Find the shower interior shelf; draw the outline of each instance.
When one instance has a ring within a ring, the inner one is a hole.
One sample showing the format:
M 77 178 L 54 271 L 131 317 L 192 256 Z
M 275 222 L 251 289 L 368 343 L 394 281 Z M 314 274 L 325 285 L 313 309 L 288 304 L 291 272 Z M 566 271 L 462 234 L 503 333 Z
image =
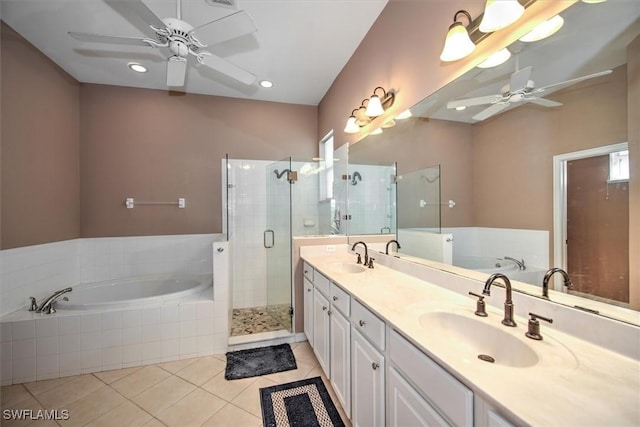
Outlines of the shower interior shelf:
M 186 198 L 178 198 L 177 201 L 164 202 L 160 201 L 159 202 L 147 201 L 135 201 L 134 198 L 126 198 L 125 203 L 126 208 L 133 209 L 135 205 L 177 205 L 177 207 L 182 209 L 186 207 Z

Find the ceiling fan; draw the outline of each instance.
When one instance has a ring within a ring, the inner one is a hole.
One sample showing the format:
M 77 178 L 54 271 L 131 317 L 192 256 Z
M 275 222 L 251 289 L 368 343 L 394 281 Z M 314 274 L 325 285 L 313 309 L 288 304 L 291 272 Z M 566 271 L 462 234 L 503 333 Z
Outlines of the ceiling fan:
M 216 44 L 255 32 L 257 28 L 254 21 L 245 11 L 241 10 L 195 28 L 181 19 L 181 0 L 177 0 L 177 17 L 161 19 L 140 0 L 128 0 L 127 3 L 137 14 L 155 33 L 155 38 L 143 37 L 125 37 L 76 32 L 68 32 L 71 37 L 84 42 L 90 42 L 150 47 L 155 48 L 168 48 L 171 54 L 167 61 L 167 86 L 174 87 L 184 86 L 188 55 L 194 56 L 198 63 L 211 68 L 243 83 L 249 85 L 255 82 L 256 76 L 250 72 L 204 49 L 209 46 L 198 39 L 197 32 L 203 32 L 212 37 L 211 43 Z
M 610 74 L 613 70 L 607 70 L 560 82 L 551 84 L 540 88 L 535 88 L 535 82 L 530 79 L 533 67 L 529 66 L 513 73 L 510 79 L 510 83 L 502 88 L 499 94 L 463 99 L 448 102 L 447 107 L 449 109 L 481 105 L 492 104 L 491 105 L 473 116 L 472 119 L 482 121 L 499 113 L 513 104 L 520 105 L 529 102 L 546 107 L 557 107 L 562 105 L 561 103 L 543 98 L 540 95 L 552 88 L 563 85 L 571 85 L 586 80 L 605 75 Z

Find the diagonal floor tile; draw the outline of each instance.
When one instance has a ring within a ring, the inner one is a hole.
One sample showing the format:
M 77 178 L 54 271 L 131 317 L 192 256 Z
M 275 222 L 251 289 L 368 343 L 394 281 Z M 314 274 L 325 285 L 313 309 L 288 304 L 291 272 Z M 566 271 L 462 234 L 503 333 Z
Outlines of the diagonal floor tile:
M 180 370 L 197 361 L 199 358 L 188 358 L 190 359 L 185 359 L 162 363 L 157 365 L 158 366 L 174 374 Z
M 25 387 L 21 384 L 17 384 L 15 385 L 3 386 L 0 390 L 0 405 L 2 409 L 4 409 L 9 406 L 27 400 L 32 397 Z
M 188 394 L 195 390 L 196 386 L 176 376 L 172 375 L 136 396 L 130 399 L 135 403 L 148 412 L 155 416 L 169 407 Z
M 130 367 L 132 368 L 127 368 L 115 370 L 106 371 L 95 373 L 93 374 L 99 379 L 107 384 L 110 384 L 120 379 L 141 369 L 141 367 Z
M 5 411 L 18 410 L 30 410 L 34 412 L 43 409 L 39 402 L 35 398 L 31 397 L 29 399 L 18 402 L 8 406 L 3 410 L 3 414 L 1 422 L 2 427 L 19 427 L 26 426 L 32 423 L 33 420 L 22 415 L 22 417 L 19 415 L 14 418 L 5 419 Z M 11 415 L 11 412 L 8 413 Z
M 89 427 L 134 427 L 141 426 L 153 418 L 150 414 L 141 409 L 130 401 L 125 402 L 125 403 L 101 416 L 87 425 Z
M 263 377 L 258 377 L 255 381 L 235 398 L 233 399 L 231 403 L 240 408 L 260 418 L 262 417 L 261 413 L 261 409 L 259 389 L 276 385 L 273 381 L 268 380 Z
M 69 412 L 69 420 L 60 420 L 58 423 L 64 427 L 69 427 L 82 426 L 96 419 L 102 415 L 123 404 L 126 400 L 124 397 L 109 387 L 105 386 L 97 390 L 74 402 L 66 408 Z
M 202 427 L 235 427 L 239 426 L 248 427 L 257 427 L 263 425 L 261 417 L 257 417 L 246 411 L 239 408 L 232 404 L 228 404 L 219 411 L 203 424 Z
M 182 369 L 175 374 L 190 382 L 199 386 L 203 384 L 225 369 L 225 363 L 214 357 L 205 357 L 199 359 L 195 362 Z
M 24 385 L 32 394 L 36 396 L 45 392 L 53 389 L 67 382 L 72 380 L 78 376 L 68 376 L 70 377 L 65 377 L 39 381 L 26 383 Z
M 243 391 L 251 384 L 256 381 L 256 377 L 247 378 L 235 380 L 228 380 L 224 379 L 225 373 L 221 371 L 220 373 L 204 384 L 201 387 L 206 390 L 227 401 L 231 401 Z
M 201 389 L 197 389 L 158 415 L 158 418 L 165 424 L 170 427 L 198 427 L 212 416 L 227 404 L 227 402 Z
M 150 365 L 144 367 L 129 375 L 111 384 L 111 387 L 129 399 L 137 395 L 170 376 L 171 374 L 156 366 Z
M 37 399 L 45 409 L 66 409 L 69 405 L 77 400 L 82 398 L 102 387 L 106 385 L 90 374 L 75 377 L 71 380 L 64 383 L 54 389 L 42 393 L 36 396 Z

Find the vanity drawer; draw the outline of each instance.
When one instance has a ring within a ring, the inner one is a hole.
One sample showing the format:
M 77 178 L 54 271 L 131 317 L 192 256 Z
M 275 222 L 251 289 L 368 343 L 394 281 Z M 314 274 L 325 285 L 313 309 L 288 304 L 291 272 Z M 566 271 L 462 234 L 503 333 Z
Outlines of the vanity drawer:
M 390 338 L 390 359 L 413 382 L 415 387 L 444 415 L 456 426 L 473 426 L 473 392 L 465 386 L 412 344 L 395 331 L 391 331 Z
M 385 350 L 385 323 L 367 308 L 355 300 L 352 300 L 351 311 L 351 318 L 356 328 L 360 331 L 367 337 L 381 350 Z
M 330 283 L 329 279 L 322 274 L 317 271 L 314 271 L 314 275 L 313 273 L 314 278 L 313 282 L 315 287 L 325 296 L 329 296 L 329 293 Z
M 350 295 L 343 290 L 338 286 L 331 282 L 330 287 L 330 299 L 331 304 L 335 307 L 347 317 L 349 317 L 350 313 Z
M 303 262 L 303 271 L 304 277 L 305 277 L 312 282 L 313 282 L 314 278 L 314 268 L 306 262 Z

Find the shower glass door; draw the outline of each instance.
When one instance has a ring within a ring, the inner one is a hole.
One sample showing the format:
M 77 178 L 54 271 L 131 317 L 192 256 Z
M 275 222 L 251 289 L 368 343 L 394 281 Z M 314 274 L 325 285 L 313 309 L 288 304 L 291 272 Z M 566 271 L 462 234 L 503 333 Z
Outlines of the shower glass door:
M 292 332 L 292 271 L 291 264 L 292 260 L 291 193 L 291 186 L 295 180 L 295 173 L 291 174 L 292 168 L 290 157 L 266 166 L 266 198 L 267 208 L 266 229 L 263 236 L 266 255 L 267 286 L 266 290 L 267 310 L 286 330 Z

